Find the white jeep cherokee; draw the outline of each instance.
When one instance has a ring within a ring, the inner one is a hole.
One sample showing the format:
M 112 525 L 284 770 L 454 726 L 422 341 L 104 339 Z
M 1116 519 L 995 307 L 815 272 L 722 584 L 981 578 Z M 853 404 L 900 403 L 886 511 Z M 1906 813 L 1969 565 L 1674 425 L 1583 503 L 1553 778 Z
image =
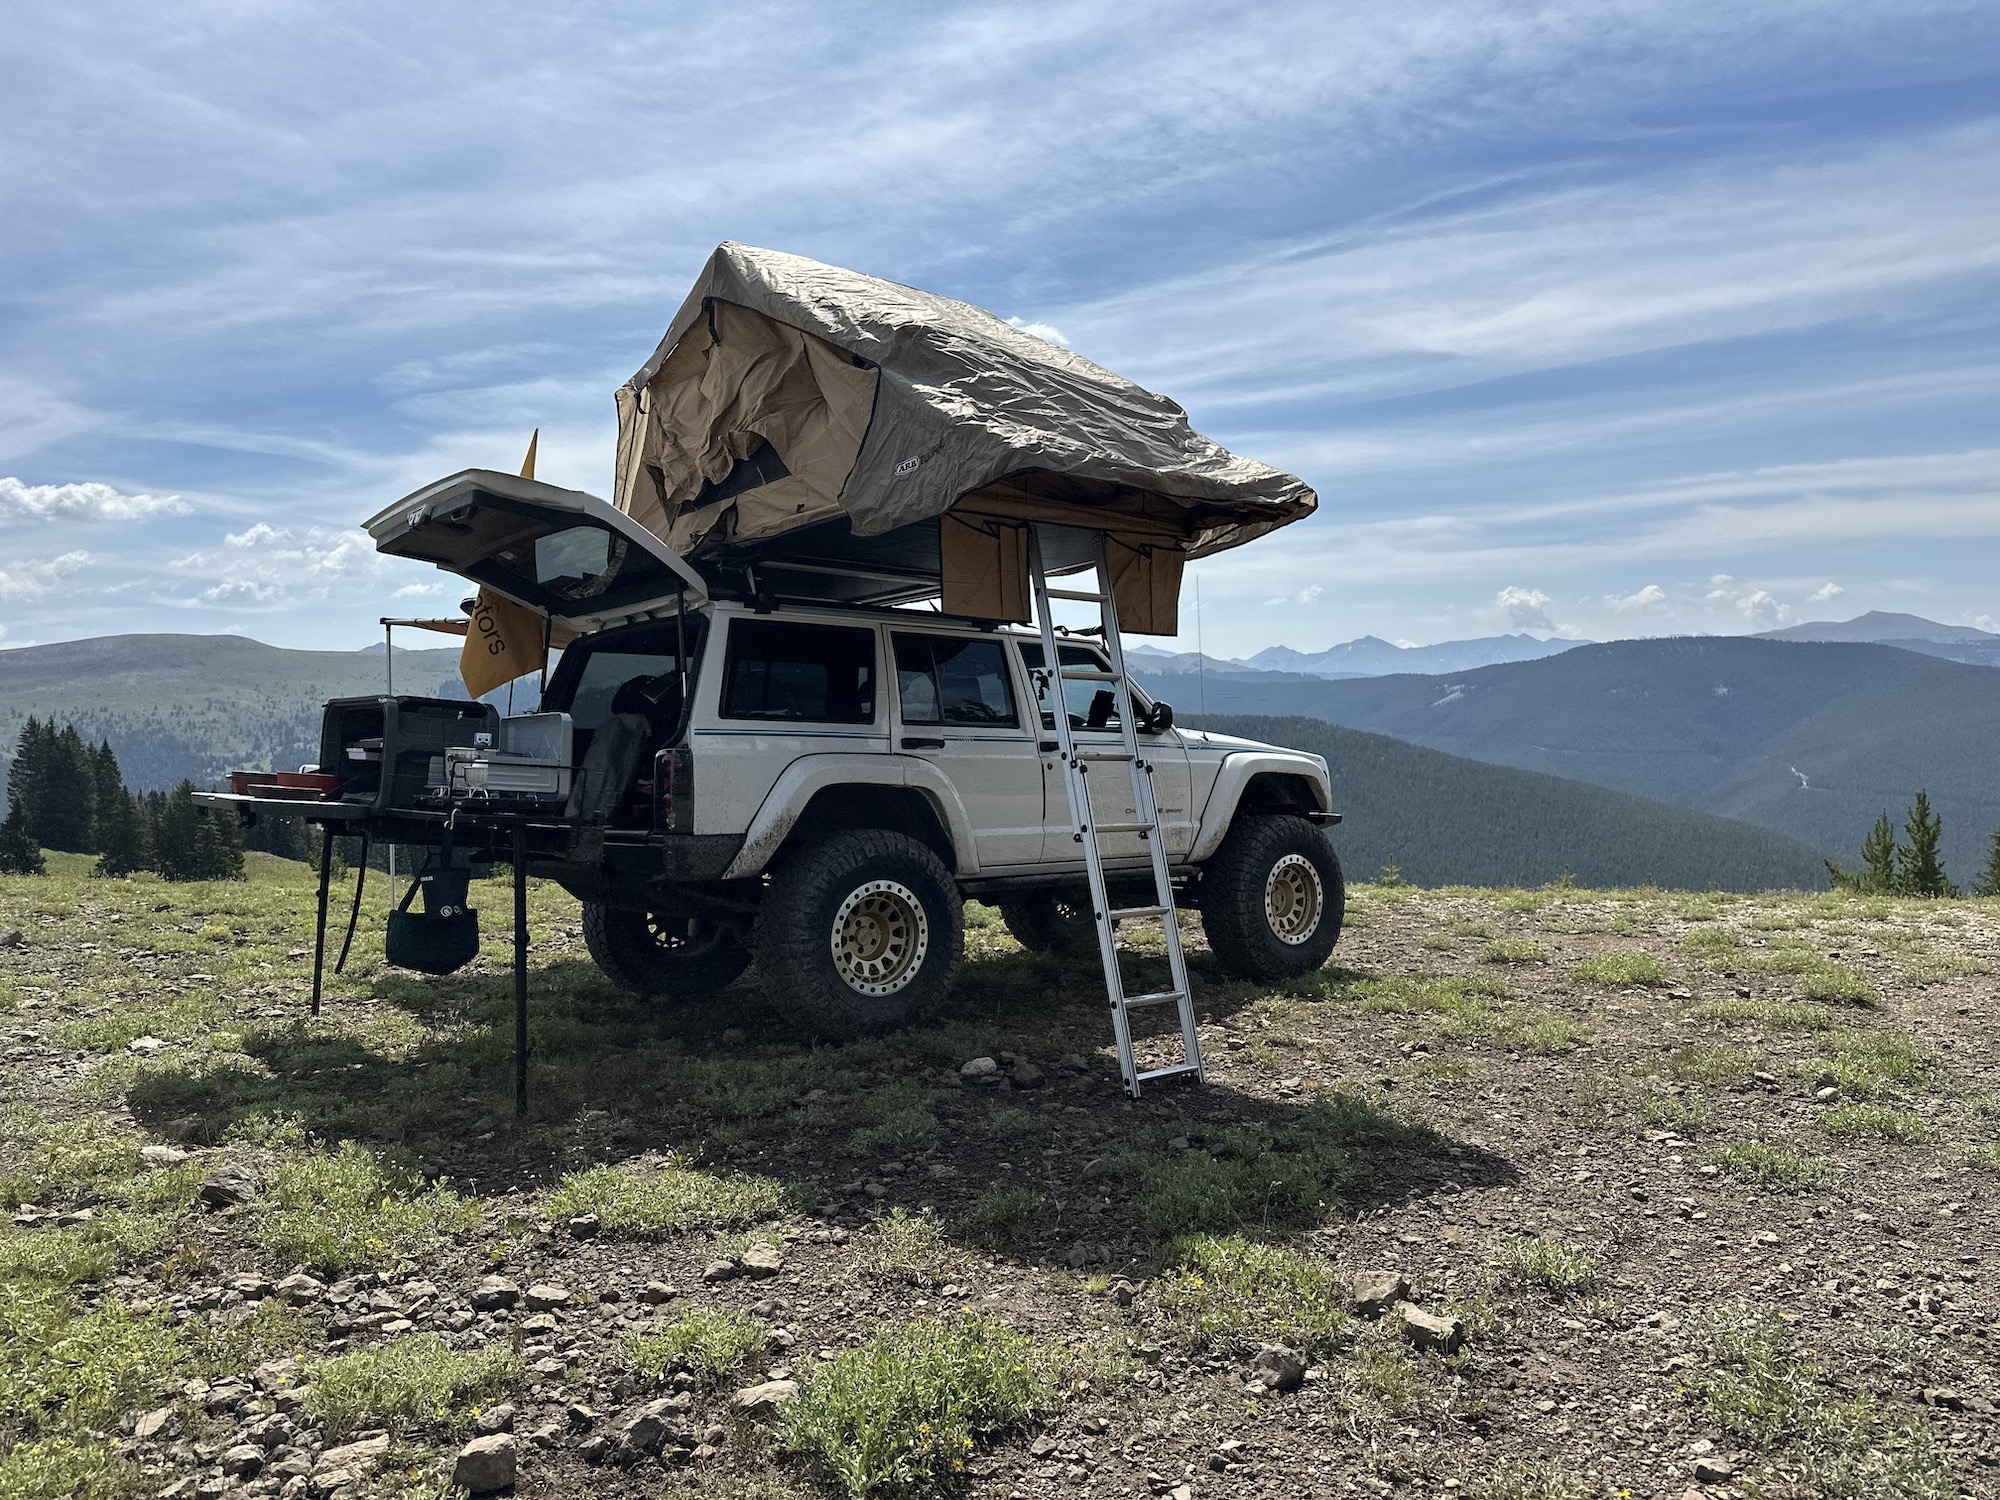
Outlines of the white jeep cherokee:
M 575 782 L 562 818 L 567 844 L 538 847 L 533 866 L 581 899 L 591 955 L 613 979 L 643 993 L 674 997 L 715 991 L 755 962 L 768 1003 L 804 1031 L 839 1040 L 891 1028 L 938 1005 L 963 954 L 962 899 L 997 903 L 1011 932 L 1031 950 L 1095 952 L 1082 847 L 1073 833 L 1039 635 L 915 609 L 724 599 L 664 544 L 596 497 L 474 471 L 423 490 L 368 522 L 383 552 L 430 561 L 530 602 L 575 634 L 549 681 L 541 711 L 569 715 Z M 1267 981 L 1318 969 L 1336 944 L 1345 910 L 1341 868 L 1323 828 L 1334 821 L 1326 763 L 1315 755 L 1173 726 L 1171 710 L 1132 693 L 1178 904 L 1199 909 L 1211 951 L 1231 973 Z M 1080 746 L 1119 739 L 1111 694 L 1090 681 L 1063 679 L 1061 707 Z M 1099 836 L 1108 882 L 1152 902 L 1151 855 L 1135 833 Z M 1106 778 L 1093 812 L 1099 825 L 1135 822 L 1127 778 Z M 1059 647 L 1065 668 L 1106 666 L 1096 644 L 1073 636 Z

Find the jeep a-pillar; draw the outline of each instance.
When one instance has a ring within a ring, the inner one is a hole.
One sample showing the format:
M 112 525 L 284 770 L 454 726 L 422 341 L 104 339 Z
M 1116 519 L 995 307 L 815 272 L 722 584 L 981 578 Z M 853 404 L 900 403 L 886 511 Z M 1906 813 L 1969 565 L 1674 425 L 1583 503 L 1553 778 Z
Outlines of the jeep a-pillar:
M 1175 634 L 1184 562 L 1246 543 L 1314 509 L 1308 486 L 1194 433 L 1180 407 L 976 307 L 791 255 L 725 243 L 711 258 L 653 355 L 617 394 L 619 430 L 612 500 L 477 469 L 429 484 L 366 522 L 379 551 L 430 563 L 478 585 L 478 607 L 563 650 L 535 713 L 508 716 L 462 701 L 390 698 L 329 703 L 318 766 L 329 787 L 318 799 L 212 798 L 303 813 L 331 829 L 429 849 L 390 959 L 439 973 L 464 960 L 465 878 L 479 861 L 510 858 L 578 896 L 591 955 L 616 982 L 665 1001 L 715 991 L 753 966 L 768 1004 L 802 1032 L 842 1040 L 901 1025 L 941 1003 L 963 950 L 962 899 L 992 900 L 1027 947 L 1101 954 L 1126 1083 L 1201 1069 L 1174 909 L 1198 908 L 1214 957 L 1234 973 L 1267 980 L 1317 969 L 1337 939 L 1345 906 L 1326 763 L 1309 754 L 1177 727 L 1126 675 L 1120 632 Z M 1112 938 L 1117 922 L 1155 920 L 1169 934 L 1170 988 L 1126 995 Z M 1133 1059 L 1127 1008 L 1174 1004 L 1185 1049 L 1164 1067 Z M 1062 599 L 1092 608 L 1092 623 L 1064 628 L 1050 617 Z

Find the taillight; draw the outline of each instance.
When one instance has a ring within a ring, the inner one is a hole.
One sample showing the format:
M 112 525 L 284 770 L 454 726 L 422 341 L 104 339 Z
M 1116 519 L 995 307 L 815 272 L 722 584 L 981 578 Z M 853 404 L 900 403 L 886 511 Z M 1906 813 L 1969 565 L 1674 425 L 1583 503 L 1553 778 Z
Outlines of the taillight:
M 656 831 L 691 833 L 693 829 L 692 774 L 691 754 L 687 746 L 676 746 L 661 751 L 655 756 L 653 784 L 654 827 Z

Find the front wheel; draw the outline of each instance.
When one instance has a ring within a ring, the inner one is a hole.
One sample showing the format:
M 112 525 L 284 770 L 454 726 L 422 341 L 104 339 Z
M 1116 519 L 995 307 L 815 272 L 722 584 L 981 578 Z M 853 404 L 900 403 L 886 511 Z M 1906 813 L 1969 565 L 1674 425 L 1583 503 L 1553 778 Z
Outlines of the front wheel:
M 1265 982 L 1304 975 L 1323 966 L 1337 941 L 1344 916 L 1344 882 L 1338 859 L 1323 833 L 1306 819 L 1291 815 L 1246 815 L 1239 818 L 1201 874 L 1201 905 L 1205 934 L 1218 961 L 1238 977 Z
M 600 969 L 620 985 L 643 995 L 664 995 L 674 998 L 698 998 L 719 990 L 741 975 L 750 962 L 750 953 L 735 931 L 703 919 L 608 907 L 601 903 L 583 903 L 583 932 L 587 948 Z
M 938 1007 L 963 953 L 962 899 L 947 869 L 932 850 L 906 835 L 880 830 L 854 830 L 835 834 L 790 855 L 773 875 L 757 918 L 752 944 L 764 993 L 773 1010 L 803 1033 L 841 1042 L 891 1030 Z

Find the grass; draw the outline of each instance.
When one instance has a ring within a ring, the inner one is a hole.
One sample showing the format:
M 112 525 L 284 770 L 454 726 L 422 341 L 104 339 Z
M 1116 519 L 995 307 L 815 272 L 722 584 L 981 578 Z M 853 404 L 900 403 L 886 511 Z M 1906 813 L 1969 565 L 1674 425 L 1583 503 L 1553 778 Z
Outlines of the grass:
M 976 1233 L 989 1242 L 1003 1246 L 1021 1243 L 1032 1235 L 1044 1202 L 1042 1196 L 1024 1187 L 997 1186 L 987 1190 L 969 1208 L 968 1217 Z
M 1785 1459 L 1811 1492 L 1832 1500 L 1946 1500 L 1960 1492 L 1951 1472 L 1934 1451 L 1929 1428 L 1919 1420 L 1898 1416 L 1867 1395 L 1839 1401 L 1823 1384 L 1814 1361 L 1798 1349 L 1784 1315 L 1774 1310 L 1737 1304 L 1722 1306 L 1692 1330 L 1697 1362 L 1685 1375 L 1687 1394 L 1715 1423 L 1755 1450 Z
M 1985 1142 L 1969 1148 L 1964 1152 L 1962 1159 L 1967 1166 L 1977 1170 L 2000 1171 L 2000 1142 Z
M 1139 1177 L 1138 1220 L 1161 1242 L 1189 1233 L 1227 1234 L 1250 1227 L 1266 1232 L 1314 1227 L 1335 1216 L 1341 1205 L 1373 1178 L 1372 1157 L 1393 1151 L 1438 1152 L 1444 1142 L 1426 1127 L 1408 1125 L 1345 1090 L 1327 1090 L 1276 1129 L 1230 1127 L 1198 1149 L 1129 1154 L 1121 1167 Z
M 1394 1014 L 1434 1012 L 1443 1016 L 1439 1034 L 1445 1038 L 1482 1041 L 1502 1047 L 1548 1055 L 1570 1049 L 1587 1034 L 1579 1024 L 1557 1012 L 1535 1008 L 1500 1007 L 1493 1003 L 1505 998 L 1505 989 L 1492 980 L 1415 976 L 1360 980 L 1348 987 L 1346 993 L 1367 1012 Z
M 1882 1139 L 1913 1143 L 1927 1139 L 1931 1133 L 1930 1123 L 1921 1116 L 1874 1103 L 1856 1103 L 1836 1106 L 1821 1114 L 1818 1121 L 1820 1128 L 1828 1134 L 1845 1139 Z
M 899 1205 L 877 1219 L 872 1232 L 857 1247 L 854 1258 L 857 1268 L 870 1275 L 920 1286 L 935 1286 L 966 1270 L 966 1256 L 946 1239 L 942 1222 L 928 1209 L 913 1215 Z
M 1872 1028 L 1836 1031 L 1820 1039 L 1819 1050 L 1830 1059 L 1825 1070 L 1845 1095 L 1862 1097 L 1898 1093 L 1921 1086 L 1933 1065 L 1910 1038 L 1896 1031 Z
M 1576 963 L 1573 971 L 1578 978 L 1602 984 L 1622 986 L 1658 986 L 1666 984 L 1669 976 L 1663 965 L 1651 954 L 1636 951 L 1601 954 Z
M 544 1212 L 557 1221 L 594 1213 L 605 1231 L 637 1235 L 652 1235 L 706 1228 L 737 1227 L 776 1215 L 783 1203 L 783 1187 L 769 1178 L 741 1173 L 710 1174 L 676 1161 L 644 1172 L 609 1166 L 598 1166 L 566 1175 L 544 1203 Z
M 1703 1164 L 1715 1166 L 1723 1175 L 1749 1182 L 1771 1191 L 1798 1191 L 1820 1184 L 1831 1174 L 1827 1162 L 1781 1147 L 1752 1141 L 1732 1143 L 1708 1152 L 1702 1159 Z
M 1667 1076 L 1682 1082 L 1697 1083 L 1719 1088 L 1744 1082 L 1764 1067 L 1765 1060 L 1760 1054 L 1728 1046 L 1713 1047 L 1687 1047 L 1676 1049 L 1665 1059 L 1663 1070 Z
M 628 1364 L 656 1380 L 677 1369 L 683 1369 L 707 1386 L 715 1386 L 738 1369 L 749 1356 L 765 1347 L 770 1327 L 762 1319 L 726 1307 L 693 1308 L 670 1324 L 627 1337 L 621 1346 Z
M 1241 1353 L 1262 1342 L 1283 1343 L 1309 1352 L 1332 1348 L 1347 1321 L 1344 1296 L 1330 1268 L 1323 1262 L 1283 1247 L 1263 1244 L 1237 1236 L 1194 1235 L 1176 1241 L 1170 1251 L 1171 1268 L 1156 1281 L 1153 1296 L 1185 1339 L 1199 1349 L 1218 1345 Z
M 1473 1500 L 1589 1500 L 1593 1492 L 1588 1484 L 1570 1475 L 1553 1461 L 1508 1466 L 1473 1486 L 1469 1492 Z
M 480 1205 L 443 1188 L 426 1184 L 421 1177 L 350 1141 L 329 1153 L 314 1153 L 279 1163 L 269 1187 L 274 1206 L 258 1225 L 261 1242 L 284 1263 L 303 1263 L 333 1273 L 392 1264 L 423 1252 L 448 1233 L 469 1231 L 481 1222 Z
M 29 1111 L 10 1111 L 0 1123 L 0 1207 L 11 1209 L 30 1202 L 47 1208 L 72 1202 L 79 1196 L 128 1178 L 137 1171 L 140 1140 L 99 1120 L 48 1121 Z
M 1597 1258 L 1558 1242 L 1536 1237 L 1516 1237 L 1505 1242 L 1497 1251 L 1496 1260 L 1503 1274 L 1517 1283 L 1541 1287 L 1559 1297 L 1573 1296 L 1595 1286 L 1601 1264 Z
M 403 1338 L 384 1347 L 343 1354 L 312 1366 L 302 1397 L 309 1412 L 323 1421 L 331 1437 L 391 1421 L 413 1423 L 449 1431 L 464 1427 L 480 1402 L 512 1391 L 524 1380 L 520 1357 L 507 1343 L 495 1342 L 475 1351 L 455 1351 L 438 1335 L 425 1333 Z
M 977 1435 L 1017 1422 L 1050 1401 L 1051 1393 L 1029 1340 L 994 1320 L 966 1315 L 954 1320 L 920 1319 L 886 1329 L 810 1371 L 780 1420 L 776 1438 L 782 1447 L 801 1456 L 820 1481 L 851 1497 L 908 1495 L 946 1483 L 963 1471 Z
M 1499 939 L 1488 944 L 1481 954 L 1482 962 L 1497 964 L 1527 964 L 1548 962 L 1549 954 L 1539 943 L 1526 939 Z
M 1833 1029 L 1838 1023 L 1835 1013 L 1825 1005 L 1740 999 L 1703 1002 L 1691 1007 L 1687 1013 L 1691 1020 L 1716 1022 L 1727 1026 L 1754 1025 L 1773 1031 L 1810 1032 Z

